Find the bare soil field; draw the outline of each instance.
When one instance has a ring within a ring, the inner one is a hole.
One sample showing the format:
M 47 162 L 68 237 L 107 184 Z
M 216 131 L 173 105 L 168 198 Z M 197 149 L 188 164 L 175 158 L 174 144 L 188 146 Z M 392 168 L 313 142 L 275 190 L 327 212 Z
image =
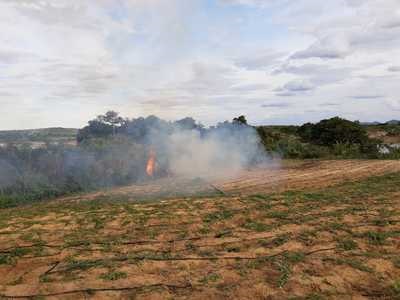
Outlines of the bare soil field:
M 248 170 L 235 178 L 214 182 L 205 182 L 198 179 L 178 182 L 172 179 L 164 179 L 138 185 L 57 200 L 24 207 L 0 210 L 0 298 L 13 299 L 276 299 L 400 299 L 400 161 L 346 161 L 302 162 L 288 161 L 267 170 Z

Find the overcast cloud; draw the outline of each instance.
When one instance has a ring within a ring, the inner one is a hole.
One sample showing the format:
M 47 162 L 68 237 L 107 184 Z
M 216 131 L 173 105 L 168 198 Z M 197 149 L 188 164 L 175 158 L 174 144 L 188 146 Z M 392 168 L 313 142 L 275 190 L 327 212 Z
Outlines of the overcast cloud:
M 0 105 L 2 113 L 0 129 L 32 128 L 53 126 L 80 127 L 89 119 L 110 109 L 120 111 L 124 116 L 135 117 L 154 114 L 167 119 L 175 119 L 191 116 L 208 125 L 243 114 L 254 124 L 299 123 L 338 115 L 355 120 L 378 121 L 400 118 L 400 2 L 396 0 L 296 0 L 64 0 L 0 0 Z

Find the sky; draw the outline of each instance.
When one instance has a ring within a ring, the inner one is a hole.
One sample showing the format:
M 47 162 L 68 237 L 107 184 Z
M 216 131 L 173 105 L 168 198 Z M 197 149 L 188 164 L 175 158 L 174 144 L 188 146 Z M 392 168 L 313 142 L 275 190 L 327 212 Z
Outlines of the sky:
M 207 126 L 244 114 L 251 124 L 297 124 L 337 116 L 353 120 L 370 121 L 383 121 L 400 118 L 400 0 L 113 0 L 0 0 L 0 129 L 40 128 L 57 126 L 68 127 L 83 127 L 87 121 L 108 110 L 118 111 L 125 117 L 135 118 L 141 116 L 155 115 L 170 120 L 191 116 Z

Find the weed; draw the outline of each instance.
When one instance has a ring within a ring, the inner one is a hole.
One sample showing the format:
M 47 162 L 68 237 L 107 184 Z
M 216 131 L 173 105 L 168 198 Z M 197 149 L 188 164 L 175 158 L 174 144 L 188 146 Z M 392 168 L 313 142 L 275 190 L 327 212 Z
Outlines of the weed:
M 231 247 L 227 247 L 226 250 L 228 252 L 230 252 L 239 253 L 241 250 L 239 246 L 229 246 Z
M 287 219 L 289 215 L 289 212 L 287 211 L 274 211 L 267 213 L 267 215 L 266 216 L 270 218 L 281 219 Z
M 397 280 L 393 282 L 390 287 L 392 294 L 397 298 L 395 299 L 400 299 L 400 280 Z
M 103 264 L 103 262 L 99 260 L 82 260 L 80 261 L 72 259 L 70 260 L 69 260 L 67 265 L 65 269 L 68 273 L 69 272 L 77 270 L 82 270 L 82 271 L 97 267 L 102 266 Z
M 392 261 L 393 265 L 397 268 L 400 268 L 400 257 L 396 257 L 392 259 Z
M 266 247 L 274 246 L 277 247 L 284 245 L 287 241 L 288 242 L 291 236 L 290 234 L 284 234 L 277 236 L 277 237 L 270 241 L 266 240 L 260 240 L 259 243 L 261 246 Z
M 338 247 L 346 251 L 354 250 L 358 248 L 358 246 L 356 242 L 354 240 L 350 239 L 345 239 L 338 242 Z
M 259 232 L 262 232 L 271 230 L 271 226 L 266 224 L 254 221 L 247 219 L 245 224 L 242 226 L 246 229 Z
M 101 279 L 109 281 L 114 281 L 127 278 L 127 274 L 124 272 L 119 272 L 113 271 L 111 272 L 105 273 L 101 275 L 100 276 Z
M 284 261 L 279 261 L 276 263 L 280 274 L 277 285 L 281 288 L 287 283 L 290 277 L 292 270 L 291 266 L 288 262 Z
M 371 244 L 376 245 L 383 245 L 388 237 L 388 235 L 387 233 L 379 232 L 375 232 L 369 231 L 364 234 L 364 235 L 369 241 Z
M 228 229 L 224 229 L 226 230 L 222 230 L 218 232 L 215 234 L 215 238 L 221 238 L 225 237 L 232 236 L 233 232 L 232 234 L 232 230 Z
M 20 257 L 21 257 L 31 252 L 33 250 L 26 248 L 16 248 L 7 253 L 1 254 L 0 255 L 0 265 L 5 264 L 6 264 L 10 265 L 15 263 L 17 258 Z
M 13 260 L 11 256 L 6 254 L 0 254 L 0 265 L 8 264 L 12 264 L 13 262 Z
M 39 278 L 39 282 L 44 283 L 48 283 L 54 281 L 48 276 L 50 275 L 45 274 L 47 275 L 41 275 Z
M 254 194 L 249 197 L 251 201 L 252 200 L 273 200 L 272 195 L 258 194 Z
M 317 233 L 314 231 L 309 230 L 305 230 L 301 232 L 300 232 L 297 238 L 302 242 L 307 245 L 311 245 L 313 242 L 313 238 L 317 237 Z
M 216 282 L 221 278 L 219 274 L 215 273 L 211 273 L 211 274 L 205 276 L 198 281 L 202 284 L 204 284 L 212 283 Z
M 329 261 L 330 260 L 339 265 L 347 265 L 355 269 L 365 272 L 369 273 L 373 273 L 373 270 L 367 266 L 362 262 L 356 259 L 349 259 L 351 258 L 341 259 L 342 258 L 334 259 L 326 258 L 325 261 Z
M 233 213 L 232 211 L 226 210 L 221 210 L 223 211 L 218 211 L 213 213 L 207 214 L 203 219 L 204 222 L 207 223 L 213 223 L 224 220 L 232 218 L 234 214 Z
M 305 253 L 301 252 L 288 252 L 284 254 L 284 256 L 290 263 L 295 264 L 303 261 L 305 258 L 306 257 Z
M 344 230 L 345 226 L 346 225 L 342 223 L 332 222 L 330 223 L 328 223 L 323 226 L 324 229 L 332 232 L 333 231 Z
M 246 263 L 246 267 L 250 269 L 258 269 L 266 265 L 266 263 L 268 263 L 272 261 L 272 258 L 265 257 L 261 257 L 250 261 Z
M 206 226 L 203 226 L 203 227 L 199 229 L 199 233 L 203 234 L 204 235 L 209 234 L 211 231 L 210 227 Z

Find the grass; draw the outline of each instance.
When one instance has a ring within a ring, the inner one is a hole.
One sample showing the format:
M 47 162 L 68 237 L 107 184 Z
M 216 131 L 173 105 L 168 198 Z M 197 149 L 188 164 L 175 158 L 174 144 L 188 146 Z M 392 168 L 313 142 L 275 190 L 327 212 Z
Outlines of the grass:
M 400 278 L 399 280 L 395 280 L 391 285 L 390 288 L 394 297 L 396 297 L 396 299 L 400 299 Z
M 213 223 L 229 219 L 233 217 L 234 215 L 235 214 L 231 211 L 227 210 L 221 210 L 223 211 L 218 211 L 213 213 L 207 214 L 203 219 L 204 222 L 207 223 Z
M 247 218 L 245 225 L 244 223 L 243 228 L 253 231 L 260 232 L 269 231 L 271 228 L 271 226 L 266 224 L 248 219 Z
M 106 273 L 100 275 L 100 278 L 107 281 L 116 281 L 118 280 L 128 278 L 127 273 L 123 272 L 113 271 Z
M 277 284 L 279 288 L 283 288 L 289 280 L 290 277 L 292 272 L 292 268 L 290 264 L 286 261 L 279 261 L 276 263 L 280 273 Z
M 26 255 L 32 251 L 32 249 L 26 248 L 22 248 L 18 247 L 16 248 L 15 248 L 6 253 L 0 254 L 0 265 L 6 265 L 6 264 L 10 265 L 15 264 L 19 257 L 24 257 L 22 256 Z
M 343 239 L 338 242 L 338 248 L 342 249 L 346 251 L 354 250 L 358 248 L 358 245 L 354 240 L 350 239 Z
M 338 258 L 334 259 L 330 258 L 326 258 L 325 261 L 330 261 L 338 265 L 346 265 L 363 272 L 371 273 L 375 272 L 371 268 L 367 266 L 361 261 L 355 258 L 350 259 L 348 258 Z
M 388 237 L 389 237 L 389 234 L 385 232 L 376 232 L 369 231 L 362 235 L 368 239 L 369 243 L 375 245 L 383 245 Z
M 214 283 L 221 279 L 221 276 L 219 274 L 215 273 L 210 273 L 212 274 L 209 274 L 200 279 L 199 282 L 204 285 L 206 285 L 210 283 Z

